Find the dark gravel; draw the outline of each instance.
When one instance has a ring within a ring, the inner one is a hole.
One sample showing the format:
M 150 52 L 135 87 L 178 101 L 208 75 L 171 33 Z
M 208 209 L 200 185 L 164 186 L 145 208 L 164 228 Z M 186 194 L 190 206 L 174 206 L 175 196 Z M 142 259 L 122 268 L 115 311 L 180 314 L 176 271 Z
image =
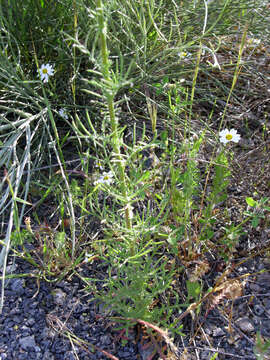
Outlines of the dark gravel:
M 65 280 L 57 284 L 53 284 L 43 281 L 38 282 L 35 278 L 28 277 L 24 278 L 6 279 L 5 300 L 3 311 L 0 317 L 0 360 L 7 360 L 35 360 L 40 359 L 44 360 L 109 359 L 99 351 L 92 352 L 92 347 L 86 345 L 86 351 L 73 340 L 73 345 L 69 339 L 60 334 L 58 330 L 67 329 L 79 338 L 104 350 L 120 359 L 137 359 L 136 355 L 138 351 L 136 345 L 131 341 L 123 347 L 120 340 L 115 341 L 118 335 L 118 331 L 113 331 L 112 326 L 98 315 L 99 306 L 94 302 L 90 302 L 91 296 L 81 292 L 83 285 L 79 279 L 74 277 L 69 281 Z M 31 273 L 34 269 L 27 263 L 17 259 L 15 273 Z
M 145 360 L 150 359 L 153 349 L 136 342 L 135 332 L 130 334 L 130 338 L 124 346 L 119 337 L 119 332 L 104 314 L 104 307 L 96 303 L 89 294 L 83 292 L 84 285 L 79 278 L 74 276 L 69 280 L 64 280 L 56 284 L 43 281 L 38 282 L 36 278 L 31 277 L 6 279 L 5 301 L 2 315 L 0 317 L 0 360 L 7 360 L 40 359 L 44 360 L 107 359 L 111 357 L 99 351 L 93 351 L 92 344 L 105 351 L 116 359 Z M 193 343 L 189 343 L 194 327 L 190 316 L 186 317 L 183 322 L 184 326 L 183 331 L 186 337 L 175 339 L 174 342 L 181 354 L 186 346 L 187 352 L 186 360 L 210 360 L 214 353 L 218 352 L 218 359 L 231 360 L 235 359 L 256 360 L 253 350 L 256 332 L 260 331 L 265 338 L 270 338 L 270 285 L 269 260 L 257 257 L 248 262 L 238 269 L 239 273 L 256 272 L 265 268 L 266 272 L 248 279 L 243 296 L 236 300 L 233 307 L 232 328 L 232 336 L 228 330 L 228 317 L 224 312 L 224 302 L 209 312 L 206 317 L 203 309 L 198 321 L 204 331 L 194 335 Z M 17 259 L 13 273 L 30 273 L 35 270 L 27 262 Z M 65 329 L 87 343 L 84 348 L 76 343 L 73 336 L 70 340 L 64 336 Z M 173 360 L 178 358 L 168 354 L 167 359 Z M 90 271 L 87 267 L 82 272 Z M 152 360 L 159 359 L 155 355 Z M 7 270 L 12 270 L 10 265 Z

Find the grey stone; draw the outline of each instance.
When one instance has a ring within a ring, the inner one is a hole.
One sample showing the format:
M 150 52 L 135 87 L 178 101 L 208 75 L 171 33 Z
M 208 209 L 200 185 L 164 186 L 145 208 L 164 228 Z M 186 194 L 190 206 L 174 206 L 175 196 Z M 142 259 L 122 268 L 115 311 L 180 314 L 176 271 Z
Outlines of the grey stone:
M 261 336 L 268 337 L 269 339 L 270 335 L 270 328 L 262 326 L 260 332 L 261 332 Z
M 147 349 L 146 347 L 141 345 L 142 344 L 139 344 L 138 349 L 142 360 L 147 360 L 155 351 L 155 347 L 153 345 L 147 346 Z
M 220 328 L 215 328 L 212 333 L 213 335 L 213 337 L 217 337 L 225 335 L 225 333 L 222 328 L 218 327 Z
M 210 357 L 214 354 L 213 353 L 207 350 L 205 350 L 201 352 L 200 359 L 203 360 L 208 360 L 212 358 Z
M 23 350 L 27 350 L 27 348 L 34 347 L 36 347 L 37 346 L 35 340 L 34 336 L 29 336 L 19 339 L 19 343 L 21 346 Z
M 255 326 L 258 326 L 261 322 L 261 318 L 256 316 L 253 317 L 253 322 Z
M 270 331 L 270 319 L 265 319 L 267 320 L 262 320 L 262 325 L 264 328 L 268 328 Z
M 270 298 L 266 298 L 264 299 L 263 300 L 264 305 L 268 311 L 269 309 L 270 311 Z
M 261 288 L 258 284 L 254 283 L 250 283 L 249 287 L 251 291 L 258 292 L 262 289 Z
M 43 360 L 54 360 L 55 359 L 53 355 L 50 351 L 45 351 L 44 355 L 43 356 Z
M 119 355 L 124 358 L 129 358 L 131 354 L 130 353 L 129 351 L 119 351 Z
M 270 273 L 269 273 L 265 272 L 267 273 L 263 273 L 259 275 L 258 274 L 257 280 L 258 284 L 259 284 L 264 287 L 266 288 L 270 288 Z
M 103 345 L 107 345 L 111 344 L 111 340 L 109 336 L 108 335 L 104 335 L 100 337 L 100 343 Z
M 250 319 L 246 317 L 245 318 L 241 318 L 236 321 L 237 326 L 239 326 L 239 327 L 242 331 L 246 333 L 250 333 L 254 331 L 254 326 Z
M 31 318 L 27 319 L 26 324 L 31 327 L 32 326 L 35 324 L 35 320 L 32 316 Z
M 24 291 L 25 281 L 24 279 L 16 278 L 18 279 L 13 279 L 10 286 L 11 290 L 17 295 L 20 295 L 24 294 L 25 290 Z
M 263 307 L 264 306 L 262 306 L 258 304 L 257 303 L 254 307 L 254 312 L 257 316 L 261 316 L 264 312 L 265 311 Z
M 64 305 L 66 296 L 66 292 L 65 294 L 61 289 L 58 288 L 54 290 L 53 289 L 52 294 L 55 304 L 62 306 Z
M 6 268 L 6 274 L 10 274 L 14 273 L 18 266 L 18 265 L 14 263 L 15 264 L 8 265 Z
M 22 320 L 19 316 L 15 315 L 12 319 L 14 323 L 19 324 Z

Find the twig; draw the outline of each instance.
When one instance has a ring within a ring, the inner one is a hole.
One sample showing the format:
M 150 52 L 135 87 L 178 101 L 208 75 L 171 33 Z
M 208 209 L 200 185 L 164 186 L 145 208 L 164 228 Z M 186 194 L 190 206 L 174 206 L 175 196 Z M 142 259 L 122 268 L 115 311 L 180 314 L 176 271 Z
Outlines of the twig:
M 235 358 L 239 359 L 243 359 L 245 360 L 249 359 L 251 360 L 255 360 L 255 356 L 242 356 L 234 354 L 221 351 L 220 350 L 206 347 L 196 347 L 196 349 L 199 350 L 205 350 L 213 352 L 217 352 L 219 354 L 227 356 L 230 356 L 235 359 Z M 194 346 L 190 346 L 186 348 L 189 349 L 193 349 L 195 348 Z
M 59 167 L 61 165 L 63 166 L 64 164 L 63 163 L 59 164 L 59 163 L 56 164 L 57 163 L 46 166 L 41 167 L 33 169 L 30 170 L 31 173 L 34 172 L 42 170 L 49 169 L 55 167 Z M 65 161 L 65 164 L 70 164 L 73 163 L 81 161 L 81 158 L 77 158 L 79 159 L 69 160 L 70 161 Z M 24 175 L 29 173 L 29 170 L 27 170 L 23 172 Z
M 245 336 L 245 333 L 240 330 L 238 326 L 237 326 L 232 323 L 231 322 L 231 326 L 235 329 L 234 330 L 238 331 L 241 335 L 243 337 L 251 344 L 253 345 L 251 346 L 255 346 L 255 343 L 251 340 L 250 339 L 246 334 Z M 220 312 L 219 313 L 223 319 L 226 323 L 230 323 L 229 322 L 224 315 Z
M 178 356 L 179 355 L 179 351 L 178 350 L 171 339 L 169 337 L 167 331 L 165 331 L 159 327 L 146 321 L 140 319 L 132 318 L 116 317 L 112 317 L 112 319 L 119 319 L 133 322 L 138 323 L 152 329 L 162 336 L 162 337 L 166 343 L 175 354 L 176 355 Z

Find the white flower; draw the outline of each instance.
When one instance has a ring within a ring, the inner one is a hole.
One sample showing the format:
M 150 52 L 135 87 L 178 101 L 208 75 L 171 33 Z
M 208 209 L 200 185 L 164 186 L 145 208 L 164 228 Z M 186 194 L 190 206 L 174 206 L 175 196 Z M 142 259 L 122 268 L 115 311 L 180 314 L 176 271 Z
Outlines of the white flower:
M 180 59 L 184 59 L 190 57 L 191 55 L 191 53 L 183 51 L 179 52 L 176 54 L 178 55 Z
M 247 42 L 247 46 L 250 47 L 254 48 L 254 47 L 258 46 L 261 42 L 261 40 L 259 39 L 254 38 L 250 37 L 252 38 L 248 38 L 246 44 Z
M 97 160 L 95 162 L 95 167 L 102 171 L 104 169 L 101 161 Z
M 99 179 L 94 182 L 94 185 L 102 184 L 106 185 L 110 185 L 113 181 L 113 173 L 110 171 L 109 173 L 105 173 L 100 176 Z
M 62 107 L 59 111 L 59 115 L 63 118 L 67 120 L 68 118 L 68 116 L 65 109 L 63 108 Z
M 49 76 L 53 76 L 54 74 L 54 70 L 52 65 L 48 64 L 42 64 L 38 71 L 40 75 L 41 81 L 45 82 L 44 83 L 48 82 Z
M 232 141 L 236 143 L 238 143 L 240 139 L 240 136 L 235 129 L 227 130 L 229 129 L 224 129 L 219 133 L 220 139 L 221 142 L 225 144 Z
M 86 263 L 91 259 L 89 258 L 93 257 L 93 254 L 89 254 L 87 251 L 85 254 L 85 257 L 84 262 Z

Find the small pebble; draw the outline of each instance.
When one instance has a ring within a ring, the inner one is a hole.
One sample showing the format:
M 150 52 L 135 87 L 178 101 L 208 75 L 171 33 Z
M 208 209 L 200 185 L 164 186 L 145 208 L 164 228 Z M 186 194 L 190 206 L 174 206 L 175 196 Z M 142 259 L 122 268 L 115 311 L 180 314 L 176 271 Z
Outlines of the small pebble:
M 103 345 L 107 345 L 111 344 L 111 340 L 109 336 L 108 335 L 104 335 L 100 337 L 100 343 Z
M 264 306 L 262 306 L 258 304 L 257 303 L 254 307 L 254 312 L 257 316 L 261 316 L 264 312 L 265 311 L 263 307 Z
M 222 328 L 219 327 L 219 328 L 214 329 L 212 333 L 213 335 L 213 337 L 219 337 L 225 335 L 225 333 Z
M 264 287 L 266 288 L 270 288 L 270 273 L 269 273 L 265 272 L 267 273 L 263 273 L 259 275 L 258 274 L 257 280 L 258 284 L 259 284 Z
M 254 292 L 258 292 L 262 289 L 261 288 L 258 284 L 254 283 L 250 283 L 249 286 L 250 290 Z
M 17 295 L 23 295 L 25 291 L 24 288 L 25 284 L 25 280 L 24 279 L 16 278 L 18 279 L 13 279 L 13 281 L 11 283 L 10 287 L 13 292 Z
M 254 331 L 254 326 L 250 320 L 250 319 L 246 317 L 247 318 L 241 318 L 236 321 L 237 326 L 239 326 L 239 327 L 242 331 L 246 333 L 250 333 Z
M 60 306 L 63 306 L 65 302 L 66 294 L 67 293 L 65 293 L 59 288 L 52 290 L 52 294 L 55 304 L 56 304 Z
M 264 306 L 267 308 L 265 309 L 269 311 L 270 309 L 270 298 L 266 298 L 264 299 L 263 300 Z
M 20 339 L 19 338 L 19 343 L 21 346 L 23 350 L 27 350 L 29 348 L 36 347 L 36 344 L 34 336 L 26 336 L 28 337 L 24 337 Z

